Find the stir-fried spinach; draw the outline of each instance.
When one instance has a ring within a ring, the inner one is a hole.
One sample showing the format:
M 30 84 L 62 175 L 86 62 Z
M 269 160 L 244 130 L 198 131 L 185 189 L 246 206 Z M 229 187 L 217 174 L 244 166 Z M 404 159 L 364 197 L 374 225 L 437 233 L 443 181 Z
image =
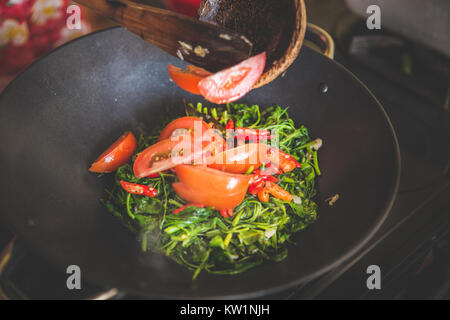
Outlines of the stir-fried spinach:
M 294 197 L 293 201 L 287 202 L 271 197 L 268 203 L 260 202 L 256 196 L 248 194 L 240 205 L 234 209 L 233 218 L 223 218 L 218 211 L 211 208 L 188 207 L 177 215 L 171 213 L 187 203 L 176 195 L 171 185 L 177 179 L 175 174 L 162 173 L 156 178 L 135 178 L 131 164 L 126 164 L 116 171 L 114 188 L 107 190 L 108 196 L 103 201 L 107 209 L 121 220 L 127 227 L 140 236 L 143 251 L 150 250 L 165 254 L 180 264 L 194 271 L 194 280 L 202 270 L 216 274 L 236 274 L 252 268 L 266 260 L 279 261 L 284 259 L 288 253 L 285 245 L 294 233 L 305 228 L 317 218 L 316 205 L 311 199 L 315 196 L 315 179 L 320 174 L 317 158 L 317 144 L 321 140 L 311 140 L 307 129 L 303 126 L 296 128 L 286 109 L 276 105 L 261 111 L 258 105 L 228 104 L 223 108 L 208 109 L 200 104 L 186 108 L 197 114 L 201 113 L 212 115 L 224 126 L 231 117 L 237 127 L 278 130 L 280 149 L 289 154 L 301 163 L 301 168 L 297 168 L 290 172 L 278 176 L 280 186 L 291 193 Z M 126 193 L 119 185 L 120 180 L 152 186 L 158 189 L 158 196 L 151 198 Z M 158 132 L 154 132 L 155 136 L 141 136 L 136 154 L 156 142 Z

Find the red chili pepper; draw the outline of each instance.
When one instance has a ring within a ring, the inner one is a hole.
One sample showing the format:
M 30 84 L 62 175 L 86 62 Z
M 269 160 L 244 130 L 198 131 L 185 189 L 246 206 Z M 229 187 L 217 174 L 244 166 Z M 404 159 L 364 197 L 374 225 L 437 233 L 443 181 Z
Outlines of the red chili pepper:
M 146 196 L 151 198 L 156 196 L 158 193 L 157 189 L 144 185 L 137 184 L 131 183 L 124 181 L 120 181 L 120 183 L 124 190 L 128 192 L 128 193 Z
M 264 188 L 264 183 L 265 181 L 278 182 L 279 180 L 275 177 L 271 175 L 263 174 L 262 175 L 260 169 L 256 169 L 252 175 L 250 179 L 248 192 L 255 195 L 262 189 Z
M 253 171 L 253 175 L 261 177 L 264 181 L 269 181 L 276 182 L 280 181 L 277 178 L 272 175 L 271 175 L 266 171 L 264 171 L 260 169 L 256 169 Z
M 299 167 L 302 165 L 296 161 L 294 157 L 278 149 L 270 148 L 269 151 L 270 154 L 274 154 L 277 150 L 278 152 L 280 157 L 284 158 L 284 159 L 293 161 L 297 163 L 298 167 Z
M 251 194 L 256 195 L 260 190 L 264 188 L 264 186 L 265 182 L 262 180 L 260 180 L 249 186 L 248 192 Z
M 198 208 L 202 208 L 206 207 L 202 204 L 190 203 L 187 204 L 173 211 L 173 214 L 177 214 L 182 211 L 184 211 L 187 207 L 191 206 L 200 207 Z
M 279 153 L 281 157 L 282 157 L 287 160 L 292 161 L 294 162 L 296 167 L 299 168 L 301 167 L 301 164 L 292 156 L 280 150 L 278 150 Z
M 279 185 L 269 181 L 267 181 L 265 185 L 265 189 L 267 189 L 270 194 L 279 199 L 289 202 L 293 199 L 293 197 L 290 193 L 279 186 Z
M 263 202 L 269 202 L 269 190 L 266 188 L 262 188 L 257 194 L 260 201 Z
M 261 202 L 268 202 L 269 200 L 269 194 L 279 199 L 289 202 L 293 199 L 293 196 L 287 191 L 282 188 L 277 184 L 270 181 L 266 181 L 265 183 L 265 187 L 261 188 L 257 193 L 258 197 Z
M 290 155 L 280 150 L 278 150 L 271 148 L 269 150 L 269 154 L 273 156 L 274 155 L 276 151 L 278 151 L 279 154 L 278 165 L 282 170 L 284 172 L 289 172 L 296 168 L 300 168 L 301 164 Z M 271 161 L 274 162 L 277 160 L 273 158 L 272 157 Z
M 260 171 L 259 169 L 255 169 L 251 175 L 250 178 L 249 182 L 249 186 L 251 186 L 262 180 L 260 176 Z
M 252 185 L 260 181 L 267 181 L 278 182 L 279 180 L 275 177 L 271 175 L 266 174 L 265 172 L 261 172 L 261 170 L 259 169 L 255 169 L 250 179 L 249 185 Z
M 225 128 L 227 130 L 234 129 L 234 121 L 230 118 Z
M 233 209 L 228 209 L 224 210 L 221 210 L 219 211 L 221 215 L 225 218 L 228 218 L 233 216 Z

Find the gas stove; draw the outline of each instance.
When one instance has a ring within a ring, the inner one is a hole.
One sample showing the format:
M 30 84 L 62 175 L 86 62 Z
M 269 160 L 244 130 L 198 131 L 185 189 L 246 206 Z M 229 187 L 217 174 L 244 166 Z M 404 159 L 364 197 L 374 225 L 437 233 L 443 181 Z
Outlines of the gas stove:
M 335 60 L 355 74 L 374 94 L 384 107 L 392 122 L 399 140 L 402 162 L 402 170 L 400 190 L 393 208 L 384 224 L 370 242 L 351 259 L 322 276 L 298 287 L 270 296 L 263 299 L 363 299 L 428 298 L 437 299 L 448 298 L 450 293 L 450 75 L 450 60 L 434 52 L 386 31 L 368 32 L 363 26 L 363 21 L 350 14 L 341 1 L 325 1 L 320 5 L 310 5 L 310 21 L 327 29 L 336 41 Z M 25 299 L 130 299 L 137 298 L 105 288 L 84 284 L 82 290 L 69 291 L 65 286 L 67 275 L 58 271 L 27 248 L 22 241 L 0 225 L 0 248 L 5 248 L 0 261 L 0 298 Z M 381 273 L 381 290 L 369 290 L 366 283 L 368 277 L 367 268 L 372 265 L 379 266 Z M 330 21 L 337 21 L 337 15 L 345 26 L 335 23 L 330 26 Z M 337 10 L 330 10 L 332 5 L 339 6 Z

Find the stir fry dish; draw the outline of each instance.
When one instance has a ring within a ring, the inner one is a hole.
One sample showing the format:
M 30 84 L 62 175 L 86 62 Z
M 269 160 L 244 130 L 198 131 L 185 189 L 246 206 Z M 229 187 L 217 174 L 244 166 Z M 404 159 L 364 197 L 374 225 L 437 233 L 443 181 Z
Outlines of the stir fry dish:
M 275 106 L 262 110 L 259 106 L 228 103 L 222 107 L 208 108 L 200 104 L 194 105 L 185 105 L 186 116 L 170 119 L 165 126 L 149 135 L 141 134 L 137 140 L 132 132 L 126 132 L 92 164 L 89 171 L 102 174 L 110 172 L 115 175 L 114 184 L 106 193 L 102 201 L 107 209 L 139 237 L 143 251 L 149 250 L 166 255 L 178 263 L 193 271 L 193 280 L 203 271 L 214 274 L 237 274 L 256 266 L 267 260 L 277 262 L 282 260 L 288 255 L 287 244 L 293 242 L 292 236 L 316 220 L 318 207 L 314 201 L 316 179 L 321 174 L 318 162 L 318 151 L 322 144 L 322 139 L 312 140 L 305 126 L 297 126 L 289 116 L 287 108 Z

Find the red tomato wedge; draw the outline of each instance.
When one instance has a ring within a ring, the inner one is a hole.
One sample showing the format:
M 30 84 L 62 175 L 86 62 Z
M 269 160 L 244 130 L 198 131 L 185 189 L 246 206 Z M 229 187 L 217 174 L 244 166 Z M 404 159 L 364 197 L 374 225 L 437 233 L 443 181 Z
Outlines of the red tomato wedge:
M 129 131 L 127 131 L 96 159 L 89 169 L 89 171 L 97 173 L 103 173 L 112 172 L 116 170 L 121 166 L 128 162 L 137 147 L 137 143 L 136 139 L 133 134 Z
M 192 65 L 187 65 L 186 67 L 186 71 L 199 76 L 204 77 L 210 76 L 212 73 L 202 68 Z
M 236 148 L 230 149 L 207 158 L 207 166 L 212 168 L 230 173 L 246 173 L 252 167 L 255 169 L 259 168 L 262 164 L 266 162 L 268 158 L 267 155 L 268 148 L 266 144 L 254 143 L 248 143 L 240 146 Z
M 207 100 L 218 104 L 222 104 L 234 101 L 240 98 L 250 91 L 259 79 L 264 71 L 266 60 L 266 55 L 265 52 L 262 53 L 245 60 L 234 66 L 218 72 L 199 81 L 198 84 L 199 91 Z
M 185 71 L 180 68 L 174 66 L 169 64 L 168 68 L 169 74 L 171 78 L 174 82 L 176 84 L 181 88 L 191 93 L 199 95 L 200 91 L 198 85 L 200 81 L 211 74 L 211 73 L 201 68 L 193 66 L 188 66 Z
M 203 151 L 201 148 L 197 151 L 192 146 L 191 139 L 184 139 L 182 138 L 178 140 L 165 139 L 160 141 L 141 152 L 136 159 L 134 163 L 133 170 L 136 177 L 141 178 L 151 176 L 156 173 L 172 168 L 182 163 L 189 163 L 195 159 L 201 158 Z
M 176 166 L 176 173 L 181 183 L 182 183 L 191 189 L 198 189 L 199 187 L 208 189 L 214 192 L 218 192 L 227 195 L 224 193 L 235 193 L 247 190 L 250 177 L 245 175 L 225 173 L 218 170 L 213 169 L 201 166 L 183 165 Z
M 187 188 L 183 183 L 177 182 L 172 184 L 175 191 L 181 198 L 189 202 L 190 201 L 200 202 L 208 207 L 213 207 L 218 210 L 228 210 L 231 206 L 231 209 L 235 207 L 241 203 L 245 197 L 245 193 L 229 194 L 227 196 L 219 195 L 213 195 L 206 193 L 202 191 L 194 190 Z
M 173 133 L 178 129 L 185 129 L 190 131 L 194 136 L 198 135 L 201 140 L 203 135 L 208 132 L 211 128 L 206 122 L 196 117 L 183 117 L 175 120 L 171 122 L 161 131 L 158 141 L 170 138 Z M 201 132 L 194 132 L 194 130 L 201 130 Z
M 183 117 L 173 121 L 166 126 L 161 133 L 158 139 L 158 141 L 171 138 L 174 133 L 179 129 L 186 129 L 191 135 L 192 143 L 200 143 L 194 147 L 196 148 L 201 148 L 206 151 L 212 154 L 222 151 L 225 144 L 225 141 L 222 136 L 219 132 L 213 129 L 204 121 L 198 118 L 194 117 Z M 180 135 L 184 134 L 180 131 Z
M 190 202 L 203 204 L 221 210 L 232 209 L 242 202 L 248 189 L 249 176 L 235 174 L 231 174 L 201 166 L 180 165 L 176 167 L 176 173 L 180 181 L 173 184 L 175 192 L 183 199 Z

